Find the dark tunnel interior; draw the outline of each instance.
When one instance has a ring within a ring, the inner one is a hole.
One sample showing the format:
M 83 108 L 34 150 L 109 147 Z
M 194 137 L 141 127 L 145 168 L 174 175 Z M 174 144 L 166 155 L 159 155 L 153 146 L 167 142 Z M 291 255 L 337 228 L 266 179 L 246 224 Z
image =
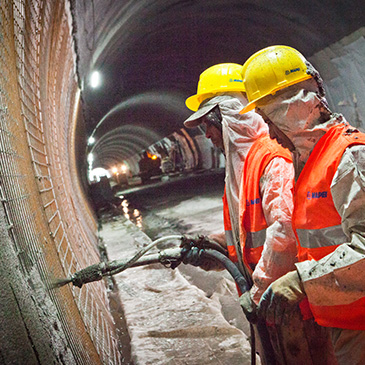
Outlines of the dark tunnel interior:
M 73 2 L 73 12 L 76 29 L 74 33 L 78 52 L 77 70 L 82 91 L 83 105 L 87 135 L 95 136 L 95 158 L 100 159 L 100 167 L 107 167 L 116 151 L 119 159 L 124 160 L 151 144 L 151 138 L 155 142 L 182 128 L 182 122 L 190 113 L 184 103 L 186 98 L 195 93 L 200 73 L 213 64 L 228 62 L 243 64 L 248 57 L 259 49 L 276 44 L 288 45 L 298 49 L 307 57 L 311 56 L 360 28 L 363 24 L 363 7 L 360 2 L 324 1 L 307 1 L 304 5 L 291 1 L 198 1 L 142 1 L 111 1 Z M 89 82 L 92 71 L 99 71 L 102 82 L 99 88 L 93 89 Z M 133 142 L 132 134 L 139 135 L 147 142 L 142 146 L 137 140 Z M 122 134 L 113 131 L 128 125 Z M 111 149 L 105 146 L 114 145 Z
M 182 122 L 193 113 L 185 106 L 185 99 L 196 93 L 200 73 L 218 63 L 243 63 L 256 51 L 271 45 L 287 45 L 297 49 L 320 71 L 325 83 L 326 97 L 331 109 L 343 114 L 355 128 L 365 131 L 365 24 L 364 3 L 360 0 L 291 1 L 284 0 L 7 0 L 0 2 L 0 193 L 0 364 L 150 364 L 241 363 L 249 357 L 248 325 L 236 319 L 243 316 L 241 309 L 233 315 L 235 285 L 217 273 L 196 275 L 187 267 L 171 270 L 171 262 L 131 268 L 117 275 L 104 277 L 82 286 L 68 285 L 75 272 L 95 264 L 104 268 L 107 260 L 124 260 L 162 236 L 182 235 L 181 226 L 189 233 L 221 230 L 225 159 L 220 150 L 212 145 L 200 128 L 186 129 Z M 143 154 L 154 168 L 146 174 L 141 162 Z M 55 288 L 58 279 L 66 284 Z

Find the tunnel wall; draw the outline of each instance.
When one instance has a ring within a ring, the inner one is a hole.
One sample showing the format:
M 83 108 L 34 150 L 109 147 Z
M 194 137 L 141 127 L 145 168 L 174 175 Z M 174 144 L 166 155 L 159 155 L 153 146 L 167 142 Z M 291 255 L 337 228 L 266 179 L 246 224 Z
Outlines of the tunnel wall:
M 184 128 L 181 128 L 168 136 L 149 146 L 146 150 L 151 153 L 156 155 L 161 158 L 161 170 L 162 174 L 169 174 L 177 172 L 190 172 L 194 170 L 207 170 L 219 168 L 224 168 L 225 164 L 224 157 L 220 149 L 214 146 L 210 140 L 206 138 L 203 132 L 197 129 L 192 133 Z M 125 160 L 129 168 L 132 175 L 137 175 L 141 172 L 138 163 L 141 158 L 141 153 L 138 153 Z M 177 155 L 179 161 L 175 160 Z
M 364 60 L 365 50 L 365 26 L 357 31 L 315 54 L 309 59 L 319 71 L 325 82 L 326 94 L 331 110 L 343 114 L 349 123 L 365 132 L 365 104 L 362 102 L 365 98 L 365 64 Z
M 111 316 L 104 282 L 100 281 L 80 288 L 65 286 L 59 289 L 47 290 L 48 285 L 56 278 L 63 278 L 86 266 L 99 261 L 98 242 L 96 221 L 87 201 L 78 173 L 80 166 L 77 153 L 85 141 L 81 141 L 83 125 L 80 110 L 80 94 L 75 75 L 75 55 L 71 27 L 71 19 L 68 1 L 16 0 L 0 2 L 0 194 L 1 272 L 3 279 L 0 284 L 1 296 L 0 318 L 1 322 L 0 363 L 76 363 L 80 364 L 121 363 L 121 357 Z

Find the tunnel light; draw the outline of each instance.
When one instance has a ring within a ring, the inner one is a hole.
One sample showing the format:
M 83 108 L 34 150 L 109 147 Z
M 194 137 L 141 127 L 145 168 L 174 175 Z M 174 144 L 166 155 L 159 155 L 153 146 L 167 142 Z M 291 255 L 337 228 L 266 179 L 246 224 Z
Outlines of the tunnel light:
M 122 173 L 126 173 L 127 171 L 127 166 L 124 164 L 122 164 L 120 168 Z
M 117 167 L 113 167 L 112 169 L 112 173 L 115 174 L 117 174 L 118 170 Z
M 95 138 L 92 136 L 90 136 L 88 140 L 88 144 L 91 145 L 95 143 Z
M 157 156 L 156 155 L 152 155 L 151 159 L 154 160 L 158 159 L 157 158 Z
M 99 72 L 98 71 L 94 71 L 91 75 L 90 80 L 90 85 L 92 88 L 96 88 L 100 86 L 101 84 L 101 77 Z

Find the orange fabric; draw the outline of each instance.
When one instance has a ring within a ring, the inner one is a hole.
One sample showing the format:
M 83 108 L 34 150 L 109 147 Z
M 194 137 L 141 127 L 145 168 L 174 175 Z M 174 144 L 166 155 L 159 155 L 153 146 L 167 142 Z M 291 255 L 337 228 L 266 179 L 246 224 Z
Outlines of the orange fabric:
M 224 193 L 224 194 L 222 198 L 223 202 L 223 215 L 224 227 L 226 235 L 226 240 L 228 255 L 229 259 L 234 263 L 238 263 L 238 257 L 236 249 L 234 245 L 230 240 L 233 238 L 232 233 L 232 227 L 229 212 L 228 203 L 226 195 L 226 188 L 225 186 Z M 237 283 L 235 283 L 238 294 L 241 297 L 242 293 Z M 230 232 L 231 234 L 228 233 Z
M 232 262 L 238 262 L 238 258 L 236 250 L 234 246 L 228 245 L 227 246 L 228 255 Z
M 226 188 L 225 186 L 224 193 L 224 194 L 222 198 L 223 202 L 223 215 L 224 227 L 225 231 L 231 231 L 232 229 L 230 218 L 229 211 L 228 203 L 226 195 Z
M 256 265 L 260 259 L 263 250 L 263 246 L 259 246 L 261 247 L 254 248 L 250 248 L 246 247 L 245 252 L 245 258 L 248 264 L 251 264 Z
M 323 247 L 309 248 L 305 248 L 298 245 L 298 261 L 301 262 L 307 260 L 314 260 L 318 261 L 318 260 L 334 251 L 339 245 L 335 245 Z M 297 238 L 297 242 L 299 242 L 298 236 Z
M 232 228 L 229 211 L 228 203 L 226 195 L 226 189 L 225 187 L 223 198 L 222 196 L 223 204 L 223 217 L 224 225 L 226 240 L 228 255 L 228 256 L 232 262 L 237 263 L 238 261 L 238 257 L 235 246 L 234 247 L 234 242 L 232 242 L 233 236 L 232 232 Z
M 299 304 L 299 305 L 303 320 L 307 320 L 311 318 L 313 318 L 313 314 L 310 308 L 310 307 L 309 303 L 308 298 L 304 298 Z
M 296 184 L 294 198 L 293 227 L 298 243 L 298 261 L 313 260 L 318 260 L 334 251 L 339 245 L 319 247 L 310 247 L 310 242 L 306 242 L 306 247 L 302 247 L 296 229 L 320 229 L 340 225 L 341 219 L 334 205 L 331 193 L 330 186 L 345 149 L 353 144 L 365 144 L 365 134 L 359 133 L 346 133 L 347 129 L 354 129 L 344 125 L 338 125 L 330 129 L 318 142 L 312 152 Z M 350 304 L 335 306 L 310 306 L 317 323 L 324 326 L 365 330 L 365 298 Z
M 325 327 L 334 327 L 355 330 L 365 330 L 365 297 L 364 297 L 352 303 L 344 305 L 328 306 L 316 306 L 310 305 L 311 310 L 315 318 L 317 323 Z
M 249 151 L 246 158 L 243 170 L 240 197 L 240 239 L 243 255 L 243 260 L 246 266 L 251 270 L 259 261 L 264 246 L 261 246 L 256 248 L 248 247 L 246 245 L 247 232 L 258 232 L 268 227 L 263 213 L 260 190 L 260 179 L 266 167 L 273 158 L 278 157 L 284 158 L 288 161 L 292 161 L 290 151 L 285 149 L 267 135 L 260 138 L 254 142 Z

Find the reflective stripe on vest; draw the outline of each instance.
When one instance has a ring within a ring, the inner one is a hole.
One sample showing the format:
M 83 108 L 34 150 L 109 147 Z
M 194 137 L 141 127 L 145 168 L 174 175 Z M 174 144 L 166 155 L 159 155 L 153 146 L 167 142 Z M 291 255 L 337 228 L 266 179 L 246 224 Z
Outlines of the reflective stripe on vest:
M 236 251 L 235 244 L 234 246 L 233 232 L 230 230 L 225 230 L 225 236 L 227 247 L 228 255 L 232 262 L 236 263 L 237 261 L 238 263 L 238 257 Z
M 266 238 L 266 228 L 256 232 L 247 232 L 246 241 L 246 245 L 247 245 L 252 248 L 257 248 L 263 246 Z
M 260 188 L 260 179 L 266 167 L 273 158 L 278 157 L 291 161 L 291 156 L 289 150 L 283 148 L 275 141 L 268 136 L 264 136 L 255 141 L 251 147 L 246 157 L 243 169 L 240 193 L 240 238 L 243 254 L 243 260 L 246 266 L 253 271 L 260 258 L 266 238 L 266 231 L 267 225 L 262 207 Z
M 298 257 L 299 261 L 309 260 L 313 259 L 318 260 L 331 253 L 341 244 L 349 241 L 341 227 L 341 218 L 334 205 L 331 193 L 331 184 L 345 149 L 352 145 L 359 144 L 365 144 L 365 134 L 354 132 L 352 127 L 341 124 L 333 127 L 317 142 L 300 175 L 296 184 L 294 198 L 293 227 L 298 243 Z M 359 330 L 365 330 L 365 297 L 350 304 L 330 306 L 315 306 L 310 303 L 310 307 L 317 323 L 324 326 Z
M 349 242 L 349 239 L 344 233 L 341 225 L 335 225 L 335 226 L 318 229 L 296 229 L 297 238 L 300 243 L 298 250 L 299 261 L 303 261 L 304 258 L 318 260 L 334 251 L 339 245 L 345 242 Z
M 344 233 L 341 225 L 337 225 L 333 226 L 319 229 L 297 229 L 298 238 L 301 246 L 307 248 L 316 248 L 341 244 L 348 241 L 349 239 Z

